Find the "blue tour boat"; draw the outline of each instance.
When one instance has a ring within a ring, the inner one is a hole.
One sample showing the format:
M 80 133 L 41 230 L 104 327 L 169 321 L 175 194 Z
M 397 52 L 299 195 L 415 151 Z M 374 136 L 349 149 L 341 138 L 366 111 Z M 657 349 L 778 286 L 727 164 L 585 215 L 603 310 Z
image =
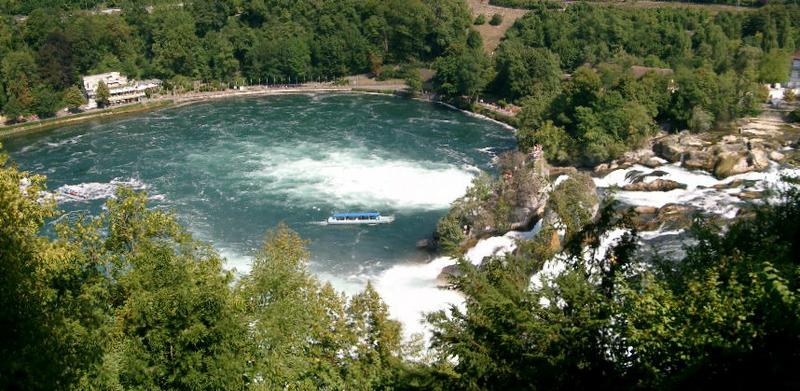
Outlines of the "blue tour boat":
M 331 216 L 327 219 L 327 224 L 332 225 L 366 224 L 372 225 L 390 223 L 395 220 L 394 216 L 383 216 L 378 212 L 366 212 L 364 213 L 338 213 Z

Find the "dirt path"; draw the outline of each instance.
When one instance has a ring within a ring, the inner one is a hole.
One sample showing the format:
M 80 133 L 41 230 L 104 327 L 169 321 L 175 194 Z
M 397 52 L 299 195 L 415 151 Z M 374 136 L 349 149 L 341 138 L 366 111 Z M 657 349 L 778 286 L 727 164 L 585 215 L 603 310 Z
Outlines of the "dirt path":
M 487 53 L 493 53 L 508 29 L 513 25 L 515 21 L 529 12 L 528 10 L 507 8 L 489 5 L 489 0 L 467 0 L 474 18 L 481 14 L 485 15 L 486 23 L 482 25 L 476 25 L 472 26 L 482 35 L 485 49 Z M 491 26 L 488 22 L 494 14 L 499 14 L 503 16 L 503 22 L 497 26 Z

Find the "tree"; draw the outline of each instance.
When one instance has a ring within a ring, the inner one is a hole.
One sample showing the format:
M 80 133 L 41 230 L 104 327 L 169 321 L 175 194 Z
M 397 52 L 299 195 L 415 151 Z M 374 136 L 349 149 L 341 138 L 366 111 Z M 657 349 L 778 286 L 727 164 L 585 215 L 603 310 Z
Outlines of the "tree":
M 252 271 L 244 278 L 238 288 L 247 307 L 248 321 L 252 328 L 252 342 L 249 356 L 253 366 L 251 378 L 258 379 L 257 384 L 266 388 L 300 388 L 369 389 L 390 383 L 394 376 L 394 368 L 398 364 L 399 344 L 399 323 L 388 320 L 385 306 L 370 285 L 346 306 L 346 301 L 327 284 L 323 286 L 306 270 L 306 263 L 309 255 L 305 247 L 307 242 L 282 223 L 275 229 L 268 232 L 264 244 L 254 260 Z
M 692 109 L 692 114 L 689 120 L 688 125 L 689 130 L 696 132 L 703 132 L 708 130 L 713 126 L 714 120 L 711 114 L 701 108 L 696 106 Z
M 369 282 L 364 291 L 354 296 L 347 310 L 348 316 L 348 326 L 355 334 L 357 338 L 354 350 L 357 360 L 348 368 L 346 377 L 352 388 L 369 389 L 389 387 L 394 383 L 400 359 L 400 332 L 401 328 L 399 322 L 389 319 L 388 308 Z
M 501 14 L 495 13 L 497 14 L 493 14 L 489 22 L 490 25 L 495 26 L 501 25 L 503 21 L 503 17 Z
M 39 87 L 34 92 L 33 101 L 34 103 L 33 110 L 39 118 L 46 118 L 54 116 L 56 112 L 60 109 L 61 100 L 59 95 L 50 89 L 45 87 Z
M 20 172 L 8 162 L 7 156 L 0 151 L 0 326 L 4 330 L 0 335 L 0 389 L 48 389 L 73 388 L 100 360 L 102 353 L 103 326 L 107 323 L 107 307 L 102 304 L 107 296 L 102 264 L 93 262 L 69 239 L 54 241 L 41 235 L 45 222 L 58 216 L 52 199 L 40 196 L 45 189 L 44 177 Z
M 199 69 L 200 64 L 204 63 L 204 56 L 199 39 L 196 35 L 196 27 L 194 19 L 190 13 L 179 8 L 172 7 L 154 14 L 154 27 L 152 33 L 152 61 L 155 73 L 163 77 L 172 77 L 176 75 L 194 76 Z
M 765 83 L 783 83 L 788 81 L 791 68 L 791 56 L 787 52 L 777 49 L 773 49 L 764 55 L 759 66 L 759 72 L 758 81 Z
M 448 96 L 467 96 L 473 99 L 477 97 L 478 93 L 484 89 L 488 82 L 491 76 L 491 69 L 488 59 L 482 49 L 460 48 L 452 48 L 445 57 L 440 58 L 435 65 L 436 72 L 435 83 L 438 87 L 439 91 Z
M 12 119 L 33 113 L 33 99 L 31 90 L 36 66 L 33 56 L 29 51 L 19 51 L 11 52 L 2 59 L 2 74 L 8 99 L 4 108 L 4 112 Z
M 37 60 L 42 80 L 46 83 L 48 87 L 58 91 L 62 90 L 75 83 L 77 74 L 73 62 L 71 43 L 62 32 L 58 31 L 50 34 L 44 44 L 37 52 Z
M 538 128 L 521 128 L 517 133 L 518 146 L 520 151 L 527 152 L 537 144 L 541 145 L 548 159 L 553 162 L 560 163 L 567 163 L 572 161 L 572 157 L 575 152 L 575 142 L 572 138 L 563 128 L 556 126 L 551 121 L 547 121 Z
M 86 99 L 83 93 L 78 86 L 73 86 L 65 91 L 62 99 L 64 104 L 69 110 L 74 112 L 81 106 L 86 105 Z
M 496 63 L 497 75 L 495 79 L 495 88 L 505 96 L 516 99 L 531 95 L 555 95 L 559 89 L 562 76 L 558 57 L 546 48 L 533 48 L 525 47 L 519 40 L 508 40 L 503 42 L 498 50 Z
M 98 106 L 102 108 L 107 107 L 110 103 L 110 91 L 107 85 L 103 81 L 99 81 L 96 91 L 95 98 L 94 98 Z
M 408 88 L 409 92 L 413 95 L 415 95 L 422 90 L 422 82 L 419 70 L 414 67 L 409 66 L 401 68 L 401 72 Z
M 486 23 L 486 16 L 483 14 L 479 14 L 475 19 L 473 24 L 476 25 L 482 25 Z
M 176 389 L 216 388 L 217 389 L 244 388 L 246 328 L 241 308 L 231 290 L 232 274 L 222 270 L 222 259 L 208 245 L 197 242 L 175 220 L 174 216 L 162 211 L 146 209 L 147 195 L 122 187 L 117 190 L 116 198 L 106 202 L 107 211 L 97 218 L 73 228 L 71 236 L 77 238 L 81 253 L 102 264 L 98 271 L 107 273 L 110 286 L 108 302 L 112 311 L 106 338 L 101 339 L 105 349 L 102 365 L 97 366 L 96 372 L 84 379 L 89 387 L 97 389 L 125 388 Z

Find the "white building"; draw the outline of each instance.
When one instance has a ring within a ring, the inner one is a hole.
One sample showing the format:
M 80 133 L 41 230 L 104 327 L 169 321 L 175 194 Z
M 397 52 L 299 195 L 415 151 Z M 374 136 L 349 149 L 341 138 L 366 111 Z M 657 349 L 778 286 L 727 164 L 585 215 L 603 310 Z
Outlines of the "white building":
M 146 90 L 157 88 L 161 85 L 161 81 L 156 79 L 144 81 L 129 80 L 126 76 L 122 75 L 118 72 L 111 72 L 102 74 L 86 76 L 82 78 L 83 90 L 89 100 L 85 108 L 89 109 L 97 107 L 96 99 L 97 89 L 101 81 L 105 83 L 108 88 L 110 93 L 109 100 L 109 105 L 137 102 L 146 96 Z
M 787 82 L 787 87 L 793 89 L 800 88 L 800 50 L 793 55 L 792 62 L 792 67 L 788 84 Z

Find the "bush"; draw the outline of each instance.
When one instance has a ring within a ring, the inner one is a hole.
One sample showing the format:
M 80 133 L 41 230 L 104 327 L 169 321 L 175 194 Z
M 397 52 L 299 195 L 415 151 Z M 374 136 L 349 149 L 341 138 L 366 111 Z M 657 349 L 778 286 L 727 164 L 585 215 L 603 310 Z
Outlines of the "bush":
M 475 18 L 474 23 L 476 25 L 482 25 L 486 23 L 486 18 L 484 14 L 480 14 Z
M 800 108 L 798 108 L 789 113 L 788 118 L 789 121 L 792 122 L 800 122 Z
M 496 26 L 500 25 L 503 21 L 503 16 L 500 14 L 494 14 L 489 22 L 490 24 L 491 25 Z

